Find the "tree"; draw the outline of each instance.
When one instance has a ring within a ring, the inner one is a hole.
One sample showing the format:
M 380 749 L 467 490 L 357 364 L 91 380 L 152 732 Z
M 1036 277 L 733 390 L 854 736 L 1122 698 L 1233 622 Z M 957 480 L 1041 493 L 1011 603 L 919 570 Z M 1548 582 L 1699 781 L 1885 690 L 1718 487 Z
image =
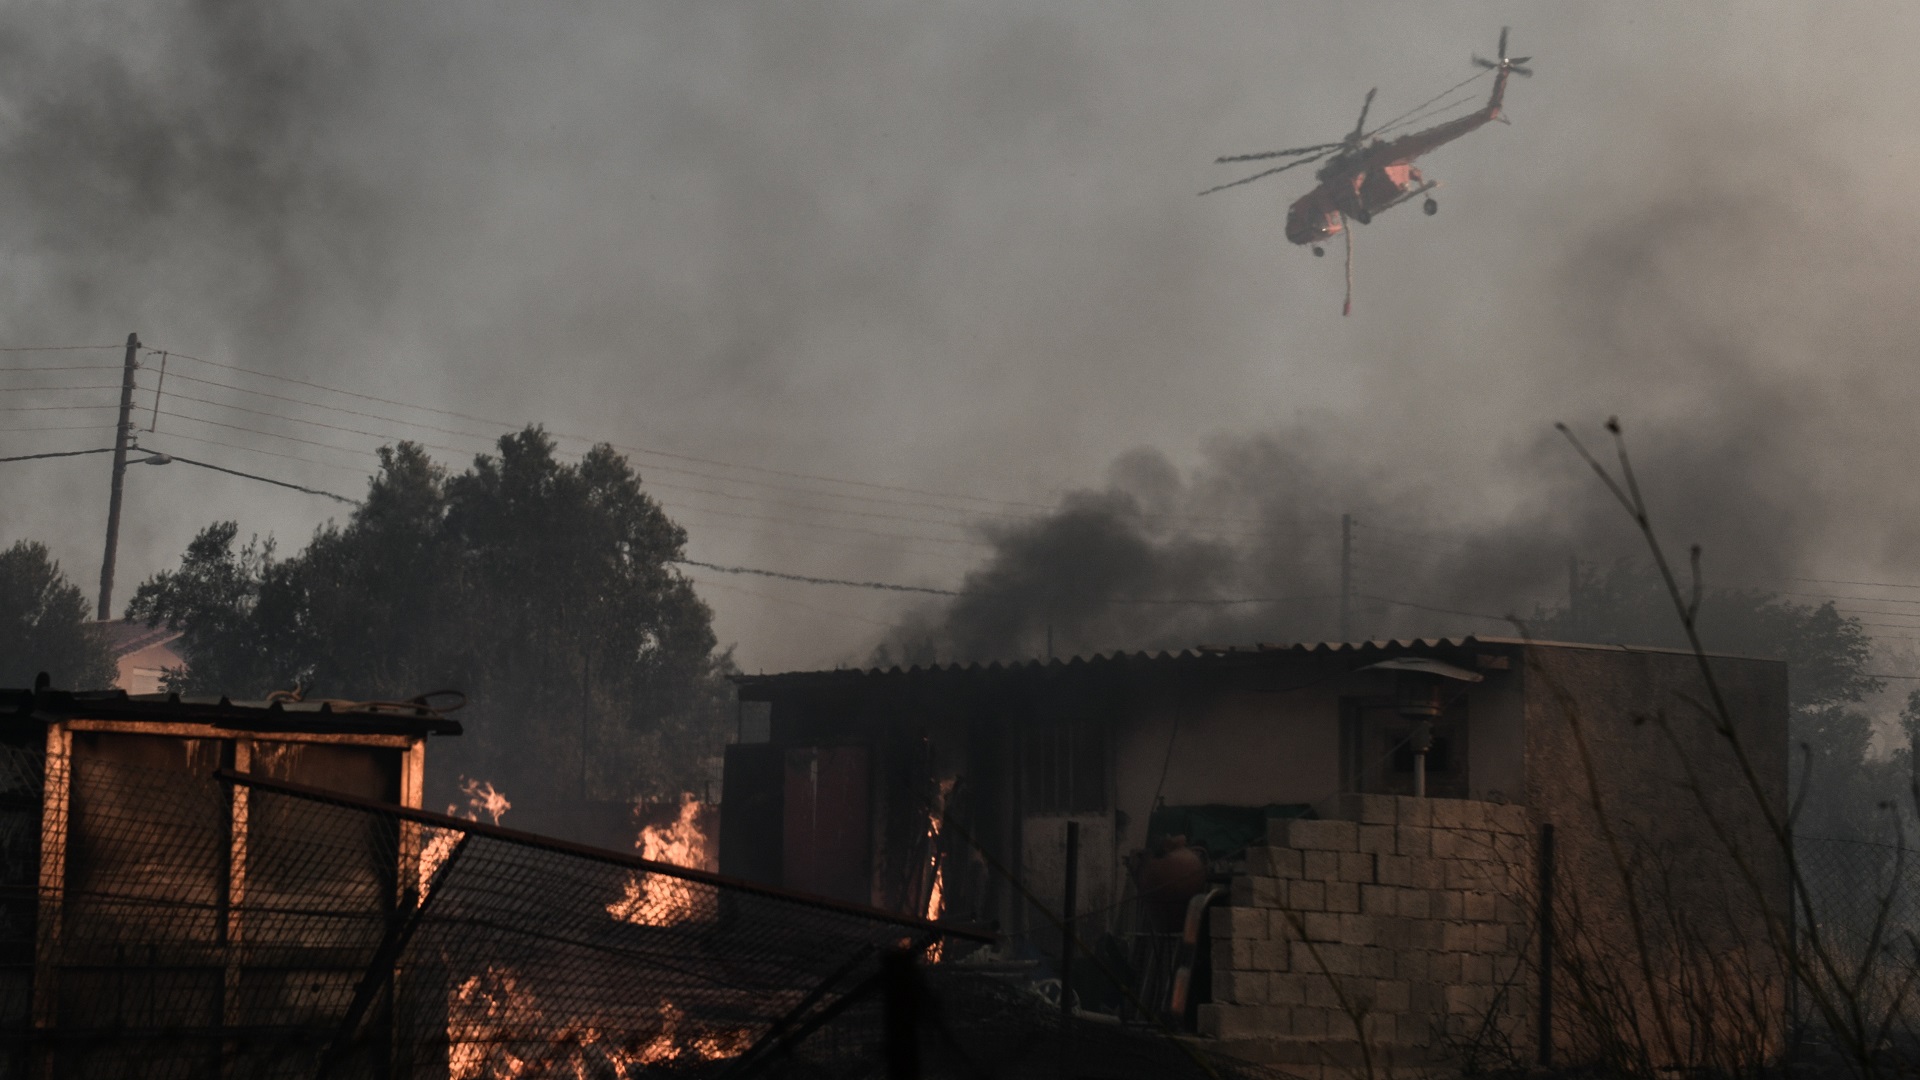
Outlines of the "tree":
M 112 686 L 118 669 L 109 646 L 89 621 L 86 597 L 62 572 L 44 544 L 22 540 L 0 552 L 0 687 L 30 687 L 40 671 L 50 674 L 53 685 L 62 689 L 99 689 Z
M 240 696 L 300 686 L 311 696 L 396 699 L 446 687 L 466 691 L 472 704 L 461 716 L 469 733 L 434 753 L 461 771 L 559 797 L 617 798 L 695 787 L 711 773 L 722 739 L 728 653 L 716 652 L 710 611 L 671 562 L 681 556 L 686 535 L 643 490 L 631 466 L 609 447 L 596 446 L 574 464 L 561 463 L 546 433 L 532 427 L 497 441 L 498 454 L 481 456 L 464 472 L 451 475 L 410 442 L 384 449 L 364 502 L 344 524 L 321 527 L 303 552 L 276 562 L 270 544 L 252 542 L 236 550 L 234 523 L 210 525 L 189 547 L 179 567 L 139 586 L 128 615 L 182 628 L 190 667 L 174 677 L 182 688 Z

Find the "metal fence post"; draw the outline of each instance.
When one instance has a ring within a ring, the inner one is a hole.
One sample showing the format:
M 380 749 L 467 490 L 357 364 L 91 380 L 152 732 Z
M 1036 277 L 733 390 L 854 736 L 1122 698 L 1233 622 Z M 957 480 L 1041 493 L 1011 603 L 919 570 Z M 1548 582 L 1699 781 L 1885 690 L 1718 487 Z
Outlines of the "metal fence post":
M 1540 825 L 1538 856 L 1538 902 L 1539 948 L 1537 1009 L 1537 1058 L 1540 1068 L 1551 1068 L 1553 1063 L 1553 965 L 1555 945 L 1554 908 L 1554 881 L 1555 871 L 1554 826 L 1549 822 Z
M 1073 1075 L 1072 1004 L 1071 980 L 1075 948 L 1074 924 L 1077 902 L 1077 871 L 1079 840 L 1079 822 L 1070 820 L 1066 824 L 1066 846 L 1060 969 L 1061 1076 L 1068 1079 Z

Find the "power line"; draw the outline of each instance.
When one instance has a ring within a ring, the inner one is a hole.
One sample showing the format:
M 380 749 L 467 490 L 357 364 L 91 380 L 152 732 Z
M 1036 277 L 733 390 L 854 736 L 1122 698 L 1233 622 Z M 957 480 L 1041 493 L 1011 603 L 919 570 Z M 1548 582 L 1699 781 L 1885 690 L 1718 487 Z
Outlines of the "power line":
M 1790 577 L 1785 580 L 1829 584 L 1837 584 L 1872 587 L 1911 589 L 1920 589 L 1920 584 L 1875 582 L 1838 579 L 1823 579 L 1803 577 Z
M 147 452 L 160 453 L 171 461 L 195 466 L 239 477 L 245 478 L 331 499 L 341 503 L 356 506 L 362 505 L 359 501 L 334 493 L 204 462 L 146 448 L 139 448 Z
M 120 365 L 0 365 L 0 372 L 54 372 L 77 371 L 118 371 L 122 369 Z
M 29 460 L 78 456 L 102 453 L 113 453 L 113 447 L 84 450 L 59 452 L 50 452 L 4 457 L 0 457 L 0 462 L 11 462 Z
M 1477 618 L 1504 622 L 1508 621 L 1508 616 L 1469 611 L 1431 605 L 1368 594 L 1358 594 L 1360 598 L 1394 606 L 1405 607 L 1430 612 Z
M 0 353 L 48 352 L 95 350 L 119 351 L 124 348 L 122 343 L 112 345 L 69 345 L 0 347 Z

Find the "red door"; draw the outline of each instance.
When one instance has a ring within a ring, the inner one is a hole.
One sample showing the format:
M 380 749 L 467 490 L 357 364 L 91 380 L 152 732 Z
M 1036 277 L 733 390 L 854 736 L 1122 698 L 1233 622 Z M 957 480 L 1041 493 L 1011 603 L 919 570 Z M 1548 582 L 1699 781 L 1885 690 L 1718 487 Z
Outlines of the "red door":
M 783 843 L 783 883 L 787 888 L 860 904 L 871 903 L 871 846 L 869 753 L 864 746 L 788 748 L 785 760 Z

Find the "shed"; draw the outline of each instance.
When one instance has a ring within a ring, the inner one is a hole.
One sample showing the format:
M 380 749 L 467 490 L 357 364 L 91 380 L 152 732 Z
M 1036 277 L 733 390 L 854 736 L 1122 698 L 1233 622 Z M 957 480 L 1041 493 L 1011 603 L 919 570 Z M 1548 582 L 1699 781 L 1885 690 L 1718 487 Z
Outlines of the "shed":
M 366 974 L 363 936 L 381 934 L 380 922 L 329 917 L 345 897 L 364 899 L 367 910 L 398 910 L 415 887 L 419 851 L 399 829 L 325 837 L 324 843 L 348 856 L 321 862 L 304 855 L 313 837 L 293 842 L 273 812 L 250 813 L 248 788 L 211 782 L 222 768 L 390 804 L 419 808 L 428 738 L 460 734 L 460 725 L 421 702 L 261 701 L 41 689 L 0 691 L 0 1042 L 0 1052 L 21 1076 L 30 1058 L 45 1075 L 132 1075 L 132 1061 L 193 1076 L 252 1040 L 338 1024 L 334 999 L 352 996 Z

